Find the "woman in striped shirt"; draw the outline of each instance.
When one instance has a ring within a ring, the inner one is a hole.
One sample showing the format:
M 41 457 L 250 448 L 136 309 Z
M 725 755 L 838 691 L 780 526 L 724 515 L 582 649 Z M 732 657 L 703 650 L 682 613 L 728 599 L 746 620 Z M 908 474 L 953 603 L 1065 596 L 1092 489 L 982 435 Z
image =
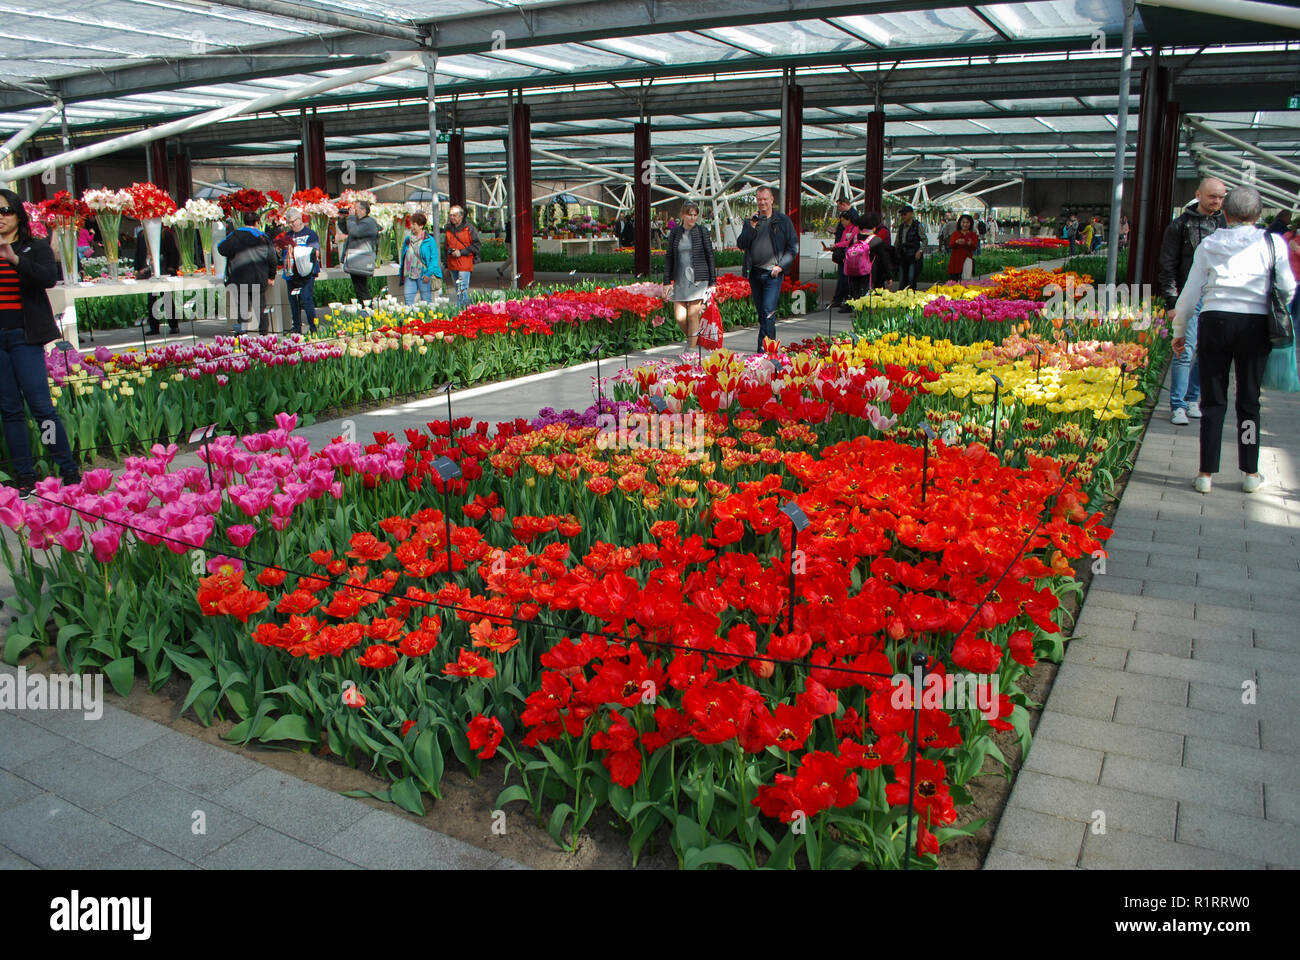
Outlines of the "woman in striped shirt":
M 53 440 L 53 458 L 60 470 L 65 484 L 79 483 L 81 478 L 62 423 L 50 396 L 44 346 L 59 336 L 46 291 L 57 283 L 58 275 L 52 250 L 45 240 L 31 236 L 27 214 L 18 196 L 10 190 L 0 190 L 0 416 L 11 462 L 5 466 L 24 499 L 31 495 L 36 482 L 26 411 L 30 410 L 44 444 Z

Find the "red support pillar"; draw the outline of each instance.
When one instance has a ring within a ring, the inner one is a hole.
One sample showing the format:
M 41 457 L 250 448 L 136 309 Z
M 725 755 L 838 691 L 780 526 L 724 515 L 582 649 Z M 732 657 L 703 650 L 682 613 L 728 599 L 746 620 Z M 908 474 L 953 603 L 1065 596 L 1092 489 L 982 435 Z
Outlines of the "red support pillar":
M 454 133 L 449 136 L 447 151 L 448 165 L 448 187 L 447 191 L 450 204 L 465 207 L 466 200 L 464 146 L 464 135 L 460 133 Z
M 151 152 L 153 177 L 154 184 L 165 192 L 170 192 L 170 180 L 167 161 L 167 143 L 165 139 L 159 139 L 151 142 L 148 147 Z
M 193 196 L 193 185 L 191 159 L 189 151 L 181 147 L 178 151 L 175 158 L 176 202 L 182 205 Z
M 783 109 L 785 116 L 785 141 L 782 145 L 784 163 L 785 181 L 781 186 L 784 211 L 793 223 L 796 237 L 800 237 L 801 227 L 800 211 L 802 190 L 802 114 L 803 104 L 802 87 L 793 82 L 787 85 Z M 799 257 L 797 252 L 789 273 L 790 279 L 797 283 L 799 279 Z
M 513 180 L 514 209 L 511 214 L 511 227 L 516 249 L 515 271 L 518 275 L 517 286 L 524 287 L 534 282 L 531 158 L 530 105 L 520 103 L 514 106 L 511 120 L 513 151 L 511 169 Z
M 25 182 L 28 186 L 29 194 L 29 202 L 39 203 L 47 199 L 46 184 L 41 176 L 26 177 Z M 43 152 L 40 147 L 33 145 L 27 147 L 27 162 L 33 162 L 43 157 Z
M 309 187 L 328 191 L 326 167 L 326 156 L 324 122 L 311 118 L 307 123 L 307 141 L 304 146 Z
M 305 145 L 300 143 L 295 151 L 294 158 L 295 184 L 295 192 L 308 189 L 307 176 L 307 169 Z
M 639 122 L 634 124 L 633 218 L 634 222 L 634 274 L 638 276 L 649 276 L 651 259 L 651 181 L 652 165 L 650 147 L 650 126 L 648 122 Z
M 1142 71 L 1138 139 L 1134 176 L 1133 207 L 1131 223 L 1129 265 L 1126 278 L 1129 283 L 1157 283 L 1158 253 L 1167 221 L 1159 219 L 1159 208 L 1162 151 L 1159 140 L 1168 99 L 1168 70 L 1158 66 L 1148 66 Z
M 1153 241 L 1147 249 L 1147 255 L 1144 259 L 1144 281 L 1155 286 L 1159 271 L 1159 253 L 1163 238 L 1164 230 L 1174 217 L 1173 192 L 1177 175 L 1180 140 L 1180 108 L 1177 102 L 1165 101 L 1159 121 L 1159 138 L 1156 142 L 1157 153 L 1153 170 L 1151 206 L 1151 220 L 1153 231 Z
M 866 146 L 866 157 L 864 183 L 864 195 L 860 212 L 865 213 L 870 212 L 883 213 L 883 195 L 884 137 L 885 117 L 883 111 L 873 110 L 868 114 Z

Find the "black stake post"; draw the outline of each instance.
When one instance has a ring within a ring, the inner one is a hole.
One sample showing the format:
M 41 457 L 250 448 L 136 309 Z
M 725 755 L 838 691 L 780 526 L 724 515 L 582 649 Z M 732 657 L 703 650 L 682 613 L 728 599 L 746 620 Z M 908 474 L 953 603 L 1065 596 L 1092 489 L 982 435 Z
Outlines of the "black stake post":
M 926 501 L 928 479 L 929 442 L 936 438 L 936 434 L 928 422 L 922 422 L 921 427 L 927 438 L 924 444 L 923 451 L 923 478 L 921 496 L 921 501 L 924 505 Z
M 1043 355 L 1043 351 L 1041 346 L 1037 344 L 1032 344 L 1036 352 L 1036 360 L 1035 365 L 1036 383 L 1040 382 L 1039 376 Z
M 919 733 L 919 712 L 921 704 L 921 690 L 924 685 L 925 669 L 927 658 L 924 653 L 915 652 L 910 659 L 914 668 L 913 679 L 919 681 L 912 689 L 912 706 L 914 714 L 911 749 L 911 760 L 907 816 L 906 839 L 903 864 L 904 871 L 909 869 L 912 852 L 913 822 L 915 810 L 916 774 Z
M 1001 458 L 997 451 L 997 432 L 999 413 L 999 398 L 1000 390 L 1003 385 L 999 377 L 994 374 L 990 374 L 995 386 L 994 388 L 993 407 L 993 415 L 991 423 L 992 429 L 991 445 L 994 453 L 1000 461 Z
M 449 507 L 449 484 L 451 480 L 459 479 L 462 475 L 459 465 L 448 457 L 444 456 L 434 461 L 431 466 L 442 480 L 443 484 L 443 495 L 446 548 L 448 567 L 448 580 L 452 578 L 454 570 L 452 560 L 451 529 Z
M 598 343 L 591 350 L 590 355 L 594 355 L 596 359 L 596 376 L 597 398 L 597 415 L 603 414 L 603 387 L 601 381 L 601 355 L 604 345 L 603 343 Z
M 446 394 L 447 408 L 447 415 L 449 431 L 449 439 L 454 436 L 454 430 L 452 424 L 452 391 L 455 383 L 455 379 L 450 379 L 442 390 Z
M 202 441 L 204 446 L 207 470 L 210 489 L 214 486 L 213 472 L 210 449 L 210 440 L 214 433 L 217 425 L 215 423 L 195 429 L 190 435 L 189 440 L 191 444 Z
M 799 531 L 808 527 L 810 523 L 804 510 L 792 501 L 782 506 L 781 510 L 791 521 L 791 554 L 789 576 L 789 593 L 788 632 L 793 632 L 794 622 L 795 588 L 795 560 L 797 552 L 797 536 Z

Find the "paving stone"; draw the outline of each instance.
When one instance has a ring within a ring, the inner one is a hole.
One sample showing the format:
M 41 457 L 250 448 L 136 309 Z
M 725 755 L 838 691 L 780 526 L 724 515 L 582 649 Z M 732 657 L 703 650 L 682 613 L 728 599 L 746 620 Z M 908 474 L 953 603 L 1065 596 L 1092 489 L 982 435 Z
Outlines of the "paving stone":
M 259 823 L 314 846 L 318 846 L 371 811 L 366 805 L 272 769 L 264 769 L 216 795 L 218 802 Z
M 1105 542 L 1105 548 L 1108 553 L 1119 550 L 1140 554 L 1172 556 L 1185 559 L 1187 552 L 1183 545 L 1158 542 L 1151 540 L 1137 540 L 1119 536 L 1120 531 L 1116 530 L 1116 536 Z
M 1076 632 L 1084 632 L 1091 627 L 1100 627 L 1130 629 L 1134 627 L 1136 616 L 1133 611 L 1111 609 L 1095 605 L 1091 606 L 1085 604 L 1076 624 Z
M 156 782 L 154 778 L 128 765 L 112 759 L 78 744 L 71 743 L 56 753 L 43 756 L 15 768 L 15 773 L 46 791 L 53 793 L 92 813 L 99 813 L 119 799 Z
M 170 730 L 164 736 L 124 755 L 122 761 L 167 782 L 204 796 L 211 796 L 230 786 L 255 774 L 262 768 L 256 762 Z
M 1098 596 L 1102 594 L 1125 595 L 1140 595 L 1145 582 L 1138 578 L 1123 577 L 1111 575 L 1108 571 L 1106 576 L 1097 576 L 1091 582 L 1088 588 L 1088 597 L 1092 597 L 1095 592 Z
M 997 849 L 990 851 L 983 864 L 982 870 L 1065 870 L 1078 868 L 1060 863 L 1041 859 L 1007 850 Z
M 1260 727 L 1261 747 L 1268 751 L 1287 754 L 1294 758 L 1300 755 L 1300 717 L 1294 714 L 1261 716 L 1259 721 Z
M 1300 867 L 1300 833 L 1290 824 L 1233 814 L 1205 804 L 1186 802 L 1179 804 L 1177 835 L 1178 841 L 1265 863 L 1289 868 Z
M 44 792 L 41 788 L 17 775 L 6 770 L 0 770 L 0 811 L 24 802 Z
M 1284 788 L 1280 788 L 1270 784 L 1263 785 L 1264 803 L 1267 819 L 1290 824 L 1300 827 L 1300 795 L 1293 790 Z
M 1109 721 L 1113 717 L 1117 696 L 1113 691 L 1086 686 L 1054 684 L 1047 701 L 1051 709 L 1068 715 Z
M 39 868 L 34 864 L 5 847 L 0 845 L 0 870 L 35 870 Z
M 1226 714 L 1190 709 L 1186 707 L 1152 702 L 1142 696 L 1119 695 L 1114 722 L 1183 734 L 1212 735 L 1223 741 L 1253 748 L 1259 747 L 1259 722 L 1257 718 L 1236 717 Z
M 1118 695 L 1133 694 L 1153 701 L 1183 706 L 1187 704 L 1189 685 L 1187 681 L 1175 678 L 1145 676 L 1108 669 L 1090 667 L 1081 663 L 1072 663 L 1059 670 L 1053 686 L 1085 685 L 1093 689 L 1103 689 Z
M 358 865 L 262 826 L 254 826 L 217 850 L 201 859 L 197 865 L 204 869 L 227 870 L 356 870 Z
M 1270 750 L 1250 750 L 1203 736 L 1187 736 L 1182 765 L 1189 768 L 1209 771 L 1224 776 L 1235 776 L 1264 783 L 1266 787 L 1272 785 L 1300 793 L 1300 769 L 1293 756 Z
M 1251 678 L 1253 671 L 1223 664 L 1138 651 L 1131 651 L 1125 671 L 1136 674 L 1171 677 L 1225 686 L 1239 690 L 1243 680 Z
M 993 846 L 997 850 L 1022 854 L 1072 867 L 1076 865 L 1087 826 L 1071 819 L 1041 813 L 1015 804 L 1013 795 L 999 823 Z
M 1286 617 L 1294 624 L 1300 616 L 1300 611 L 1292 598 L 1296 594 L 1265 592 L 1252 585 L 1256 582 L 1248 579 L 1249 588 L 1253 601 L 1254 611 Z
M 1076 663 L 1105 669 L 1122 670 L 1127 656 L 1127 648 L 1087 642 L 1091 634 L 1081 632 L 1066 643 L 1064 661 L 1071 664 Z
M 1094 597 L 1090 590 L 1087 603 L 1101 606 L 1110 609 L 1154 613 L 1175 616 L 1184 615 L 1188 610 L 1188 605 L 1181 601 L 1160 599 L 1155 597 L 1109 593 L 1099 593 Z
M 1127 650 L 1140 650 L 1186 657 L 1191 656 L 1192 642 L 1189 638 L 1132 631 L 1115 631 L 1103 633 L 1090 633 L 1085 642 L 1099 643 L 1111 646 L 1122 647 Z M 1077 639 L 1071 643 L 1081 643 Z
M 1174 544 L 1179 544 L 1188 548 L 1188 555 L 1194 555 L 1205 543 L 1200 531 L 1199 523 L 1194 521 L 1188 522 L 1173 522 L 1166 518 L 1162 518 L 1163 522 L 1154 530 L 1153 541 L 1157 543 Z
M 1226 624 L 1194 619 L 1194 609 L 1188 611 L 1189 617 L 1175 617 L 1153 613 L 1138 612 L 1133 630 L 1140 632 L 1146 632 L 1188 637 L 1192 639 L 1221 640 L 1231 642 L 1250 643 L 1253 636 L 1251 625 L 1244 623 Z
M 501 857 L 449 837 L 444 836 L 380 811 L 370 810 L 365 817 L 346 828 L 322 845 L 322 849 L 364 867 L 392 869 L 482 869 L 492 867 Z
M 256 824 L 207 798 L 201 797 L 162 781 L 155 781 L 108 806 L 104 813 L 105 818 L 136 836 L 193 864 L 240 835 L 252 829 Z M 195 818 L 194 814 L 201 811 L 203 815 L 201 820 Z M 194 832 L 199 825 L 204 832 Z
M 1173 764 L 1180 763 L 1183 750 L 1183 737 L 1177 734 L 1110 722 L 1056 714 L 1049 711 L 1041 716 L 1035 735 L 1109 753 L 1116 753 Z
M 1240 665 L 1243 679 L 1248 679 L 1252 668 L 1261 675 L 1272 674 L 1300 681 L 1300 654 L 1210 640 L 1194 640 L 1193 645 L 1193 659 L 1223 664 Z
M 33 759 L 63 750 L 70 746 L 69 741 L 27 720 L 27 711 L 0 712 L 0 768 L 13 769 Z
M 29 719 L 46 729 L 107 756 L 117 758 L 161 737 L 169 730 L 166 726 L 106 704 L 100 719 L 87 719 L 83 713 L 74 711 L 46 711 L 34 712 Z
M 1090 869 L 1125 870 L 1246 869 L 1263 869 L 1264 863 L 1221 851 L 1201 848 L 1185 842 L 1174 842 L 1120 830 L 1111 830 L 1108 825 L 1107 834 L 1099 835 L 1088 832 L 1085 837 L 1079 866 Z
M 129 858 L 137 861 L 147 854 L 147 844 L 118 827 L 105 821 L 67 801 L 49 793 L 42 793 L 25 802 L 0 812 L 0 843 L 42 869 L 82 870 L 111 868 Z
M 1190 799 L 1250 816 L 1264 816 L 1263 783 L 1235 777 L 1225 777 L 1209 771 L 1109 754 L 1102 765 L 1100 784 L 1136 793 L 1181 801 Z
M 1099 780 L 1104 753 L 1070 744 L 1046 739 L 1036 734 L 1033 739 L 1024 763 L 1024 768 L 1059 777 L 1076 780 L 1094 785 Z M 1053 697 L 1059 688 L 1053 687 Z
M 1173 798 L 1155 797 L 1099 784 L 1082 784 L 1077 781 L 1022 769 L 1017 777 L 1013 791 L 1013 802 L 1020 806 L 1091 825 L 1096 820 L 1098 811 L 1104 813 L 1106 830 L 1119 829 L 1170 840 L 1174 838 L 1177 803 Z
M 1216 712 L 1236 716 L 1260 719 L 1272 717 L 1288 717 L 1294 710 L 1294 692 L 1290 682 L 1284 680 L 1280 683 L 1264 680 L 1255 685 L 1255 703 L 1243 703 L 1242 698 L 1245 694 L 1245 688 L 1233 689 L 1215 685 L 1191 683 L 1187 707 L 1198 710 Z
M 1198 584 L 1222 590 L 1249 592 L 1258 607 L 1280 613 L 1292 613 L 1295 609 L 1295 586 L 1251 579 L 1243 574 L 1237 575 L 1198 573 Z

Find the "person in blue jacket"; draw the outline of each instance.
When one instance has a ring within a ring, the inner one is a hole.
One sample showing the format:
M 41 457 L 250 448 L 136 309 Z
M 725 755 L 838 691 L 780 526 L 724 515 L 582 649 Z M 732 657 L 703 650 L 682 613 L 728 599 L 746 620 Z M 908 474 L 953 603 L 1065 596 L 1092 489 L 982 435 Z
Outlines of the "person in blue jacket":
M 436 277 L 441 281 L 443 275 L 439 260 L 438 243 L 427 231 L 427 216 L 421 212 L 410 214 L 408 234 L 404 240 L 400 256 L 400 274 L 403 278 L 405 302 L 409 307 L 421 299 L 428 303 L 432 301 L 432 280 Z

